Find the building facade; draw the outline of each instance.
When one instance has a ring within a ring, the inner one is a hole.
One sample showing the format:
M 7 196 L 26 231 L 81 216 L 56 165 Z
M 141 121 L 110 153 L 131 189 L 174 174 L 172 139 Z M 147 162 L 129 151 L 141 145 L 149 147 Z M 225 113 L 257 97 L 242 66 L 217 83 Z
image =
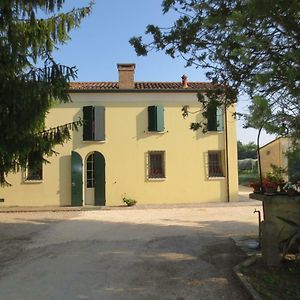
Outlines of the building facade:
M 290 138 L 286 137 L 280 137 L 268 143 L 260 148 L 261 166 L 262 172 L 262 176 L 266 177 L 267 173 L 272 171 L 272 165 L 274 165 L 285 169 L 286 173 L 284 177 L 285 180 L 292 180 L 296 178 L 300 178 L 300 153 L 299 149 L 292 151 L 292 142 Z
M 188 105 L 190 110 L 199 110 L 200 106 L 196 93 L 209 87 L 208 83 L 188 82 L 185 76 L 181 82 L 134 82 L 135 64 L 118 64 L 119 82 L 79 82 L 70 84 L 70 93 L 72 102 L 58 105 L 49 112 L 46 122 L 47 127 L 53 127 L 80 119 L 84 120 L 84 125 L 72 133 L 72 140 L 54 149 L 60 154 L 47 158 L 51 164 L 42 165 L 40 170 L 31 170 L 29 165 L 27 169 L 19 173 L 9 175 L 7 179 L 13 186 L 1 188 L 2 205 L 7 206 L 42 206 L 121 205 L 123 197 L 133 198 L 140 204 L 197 203 L 205 202 L 236 201 L 238 197 L 236 123 L 232 114 L 235 110 L 234 105 L 220 112 L 216 109 L 215 123 L 205 135 L 201 130 L 193 131 L 189 129 L 191 122 L 198 122 L 203 118 L 201 113 L 193 114 L 184 119 L 181 110 L 183 105 Z

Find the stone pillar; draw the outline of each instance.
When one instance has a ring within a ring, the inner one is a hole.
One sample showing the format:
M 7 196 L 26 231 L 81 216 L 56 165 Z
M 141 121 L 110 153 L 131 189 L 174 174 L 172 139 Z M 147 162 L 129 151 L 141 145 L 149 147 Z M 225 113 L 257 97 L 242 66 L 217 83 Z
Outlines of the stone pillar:
M 279 266 L 280 264 L 280 257 L 278 241 L 278 235 L 279 233 L 277 227 L 275 223 L 271 221 L 264 221 L 261 223 L 262 237 L 262 256 L 264 263 L 268 266 Z

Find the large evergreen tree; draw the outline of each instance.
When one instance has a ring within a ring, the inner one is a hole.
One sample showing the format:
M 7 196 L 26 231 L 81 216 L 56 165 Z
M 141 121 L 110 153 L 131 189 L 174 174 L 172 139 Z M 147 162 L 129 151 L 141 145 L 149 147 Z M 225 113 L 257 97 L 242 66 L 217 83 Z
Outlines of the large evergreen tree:
M 171 27 L 161 28 L 155 25 L 148 25 L 145 33 L 151 37 L 145 42 L 142 37 L 134 37 L 130 41 L 139 55 L 146 55 L 149 50 L 162 50 L 172 57 L 180 56 L 186 60 L 188 66 L 193 65 L 207 69 L 207 78 L 216 83 L 223 84 L 238 93 L 247 93 L 251 97 L 258 96 L 266 99 L 273 114 L 279 116 L 273 120 L 279 127 L 283 123 L 297 139 L 300 136 L 300 0 L 165 0 L 162 2 L 163 14 L 173 10 L 178 13 L 178 18 Z M 228 93 L 224 99 L 227 104 L 236 101 L 236 93 Z
M 2 0 L 0 4 L 0 185 L 6 185 L 6 175 L 10 172 L 14 172 L 25 166 L 29 155 L 34 156 L 37 164 L 46 161 L 46 157 L 54 153 L 54 146 L 62 143 L 70 138 L 69 130 L 77 126 L 80 121 L 69 124 L 58 124 L 58 128 L 46 129 L 44 121 L 48 111 L 55 102 L 66 102 L 70 101 L 68 93 L 68 82 L 76 77 L 76 68 L 59 64 L 53 59 L 52 52 L 61 44 L 65 43 L 69 38 L 69 31 L 79 26 L 83 18 L 91 12 L 92 2 L 88 7 L 74 9 L 65 13 L 61 13 L 65 0 L 34 0 L 30 1 L 18 0 Z

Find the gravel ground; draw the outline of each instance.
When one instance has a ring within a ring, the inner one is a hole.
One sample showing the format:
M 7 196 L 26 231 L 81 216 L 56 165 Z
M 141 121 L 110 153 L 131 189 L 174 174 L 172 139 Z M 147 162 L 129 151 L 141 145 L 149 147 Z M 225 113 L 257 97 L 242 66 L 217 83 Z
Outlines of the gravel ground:
M 248 299 L 248 295 L 241 288 L 232 275 L 232 267 L 244 259 L 245 255 L 235 244 L 233 239 L 246 239 L 257 234 L 257 216 L 253 214 L 254 208 L 260 208 L 260 203 L 253 201 L 248 202 L 217 205 L 191 205 L 120 208 L 109 210 L 73 212 L 64 211 L 56 212 L 4 213 L 0 215 L 0 254 L 0 299 L 130 299 Z

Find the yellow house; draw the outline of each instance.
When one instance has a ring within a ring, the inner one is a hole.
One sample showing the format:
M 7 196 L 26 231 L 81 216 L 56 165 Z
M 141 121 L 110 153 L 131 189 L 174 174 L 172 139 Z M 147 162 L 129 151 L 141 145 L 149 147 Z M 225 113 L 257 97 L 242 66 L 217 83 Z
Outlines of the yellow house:
M 232 114 L 235 110 L 234 106 L 227 108 L 219 117 L 219 123 L 204 135 L 201 130 L 195 132 L 189 129 L 190 123 L 199 121 L 202 117 L 201 113 L 191 115 L 183 120 L 181 109 L 183 105 L 189 105 L 191 110 L 199 110 L 199 104 L 196 93 L 212 85 L 207 83 L 195 82 L 187 82 L 187 78 L 183 76 L 182 82 L 134 82 L 135 64 L 118 64 L 119 82 L 77 82 L 70 85 L 71 102 L 52 108 L 48 115 L 46 122 L 47 127 L 53 127 L 80 119 L 84 119 L 84 125 L 72 133 L 72 140 L 54 149 L 60 154 L 49 157 L 50 164 L 43 165 L 39 171 L 31 171 L 30 166 L 22 172 L 8 176 L 8 180 L 13 186 L 1 188 L 0 197 L 4 206 L 38 206 L 121 205 L 123 197 L 136 199 L 139 204 L 195 203 L 236 201 L 238 196 L 236 129 L 236 123 Z
M 263 177 L 265 177 L 267 173 L 272 171 L 271 165 L 275 165 L 279 167 L 284 168 L 287 172 L 285 179 L 286 180 L 295 176 L 299 177 L 300 173 L 300 151 L 295 151 L 293 157 L 288 157 L 287 153 L 289 152 L 292 146 L 291 140 L 287 137 L 280 137 L 268 143 L 260 148 L 260 152 L 262 173 Z

